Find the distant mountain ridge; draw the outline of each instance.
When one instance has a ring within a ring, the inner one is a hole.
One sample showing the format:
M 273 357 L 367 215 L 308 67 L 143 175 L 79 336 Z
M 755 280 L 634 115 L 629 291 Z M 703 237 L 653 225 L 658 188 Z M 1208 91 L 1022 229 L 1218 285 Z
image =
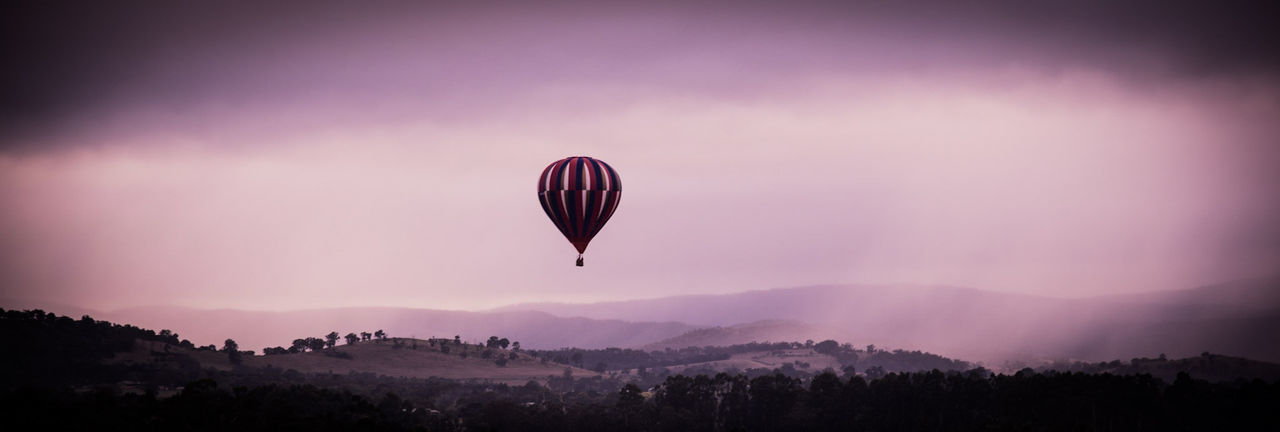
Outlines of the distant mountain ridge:
M 1157 355 L 1195 356 L 1204 350 L 1280 362 L 1280 277 L 1231 282 L 1184 290 L 1076 299 L 1064 299 L 994 292 L 960 287 L 907 285 L 827 285 L 757 291 L 720 295 L 695 295 L 631 301 L 584 304 L 521 304 L 504 307 L 496 311 L 537 310 L 559 315 L 590 318 L 609 317 L 625 320 L 662 320 L 683 322 L 703 326 L 727 326 L 768 320 L 799 321 L 819 328 L 836 330 L 842 341 L 888 345 L 896 348 L 921 349 L 956 357 L 993 361 L 1010 358 L 1063 357 L 1095 361 Z M 777 330 L 760 327 L 761 339 Z M 665 342 L 679 345 L 680 338 Z
M 245 350 L 288 345 L 293 339 L 324 334 L 384 330 L 397 337 L 461 337 L 473 342 L 495 335 L 519 341 L 528 348 L 646 348 L 717 345 L 751 342 L 831 338 L 855 344 L 926 351 L 993 364 L 1009 359 L 1064 358 L 1095 361 L 1154 356 L 1189 357 L 1208 352 L 1280 362 L 1280 277 L 1232 282 L 1184 290 L 1075 299 L 1062 299 L 943 286 L 897 285 L 826 285 L 715 295 L 695 295 L 587 304 L 521 304 L 477 312 L 385 307 L 332 308 L 280 312 L 151 307 L 92 313 L 95 318 L 172 330 L 198 344 L 219 344 L 233 337 Z

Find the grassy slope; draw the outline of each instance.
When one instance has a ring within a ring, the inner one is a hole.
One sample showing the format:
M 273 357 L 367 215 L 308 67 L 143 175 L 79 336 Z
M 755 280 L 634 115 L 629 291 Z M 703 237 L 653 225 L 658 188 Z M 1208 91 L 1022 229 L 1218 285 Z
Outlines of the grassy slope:
M 837 337 L 839 332 L 794 320 L 765 320 L 729 326 L 714 327 L 691 330 L 680 335 L 649 344 L 639 348 L 645 351 L 663 350 L 667 348 L 678 349 L 686 347 L 725 346 L 755 342 L 782 341 L 803 341 L 807 339 L 818 341 Z
M 504 367 L 500 367 L 491 359 L 480 358 L 484 348 L 473 345 L 452 346 L 449 354 L 441 353 L 437 347 L 431 347 L 426 340 L 416 340 L 418 348 L 412 349 L 415 339 L 398 338 L 385 341 L 360 342 L 354 345 L 337 345 L 334 351 L 351 355 L 350 359 L 332 356 L 321 352 L 244 357 L 243 367 L 273 367 L 307 373 L 340 373 L 358 372 L 392 376 L 420 378 L 435 377 L 454 379 L 481 379 L 520 385 L 530 380 L 544 380 L 550 375 L 561 376 L 566 366 L 553 363 L 542 364 L 540 360 L 521 353 Z M 112 362 L 148 362 L 164 356 L 164 343 L 139 341 L 132 352 L 117 354 Z M 171 345 L 168 352 L 186 354 L 199 361 L 202 366 L 225 370 L 233 368 L 225 353 L 187 350 Z M 595 376 L 599 373 L 573 367 L 573 376 L 579 377 Z M 510 350 L 494 350 L 495 354 L 509 355 Z M 463 359 L 460 354 L 465 346 L 468 357 Z M 400 348 L 395 348 L 395 340 L 403 344 Z
M 832 356 L 817 353 L 811 349 L 795 349 L 793 350 L 748 352 L 732 355 L 729 359 L 707 362 L 690 364 L 670 367 L 673 372 L 679 372 L 691 368 L 700 369 L 709 368 L 721 371 L 732 369 L 745 370 L 758 368 L 773 369 L 782 367 L 783 363 L 799 362 L 808 363 L 809 368 L 803 370 L 812 372 L 830 368 L 838 372 L 841 368 L 839 362 Z

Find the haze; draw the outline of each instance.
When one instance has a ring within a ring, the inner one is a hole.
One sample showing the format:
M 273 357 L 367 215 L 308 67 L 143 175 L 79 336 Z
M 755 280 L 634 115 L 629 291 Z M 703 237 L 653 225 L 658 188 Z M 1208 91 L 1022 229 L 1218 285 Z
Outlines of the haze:
M 482 309 L 523 302 L 580 302 L 726 293 L 814 284 L 893 283 L 942 284 L 1049 297 L 1082 297 L 1184 288 L 1275 274 L 1280 258 L 1275 165 L 1280 164 L 1277 55 L 1259 42 L 1276 36 L 1262 13 L 1233 15 L 1226 6 L 1096 7 L 1069 2 L 1024 6 L 982 1 L 962 8 L 945 2 L 786 4 L 736 2 L 698 6 L 609 4 L 500 7 L 437 4 L 264 6 L 166 4 L 49 5 L 1 18 L 5 58 L 17 60 L 4 73 L 0 130 L 0 298 L 28 305 L 58 304 L 105 310 L 147 305 L 274 310 L 350 306 Z M 583 268 L 572 266 L 576 254 L 538 207 L 533 182 L 547 163 L 571 155 L 594 156 L 616 167 L 627 186 L 619 211 L 592 243 Z

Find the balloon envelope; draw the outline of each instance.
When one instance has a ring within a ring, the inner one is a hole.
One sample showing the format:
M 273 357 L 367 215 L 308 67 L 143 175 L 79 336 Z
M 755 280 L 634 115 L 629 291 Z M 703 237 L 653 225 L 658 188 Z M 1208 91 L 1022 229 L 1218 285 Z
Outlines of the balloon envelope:
M 539 179 L 538 194 L 541 205 L 547 215 L 580 254 L 584 253 L 589 243 L 611 217 L 618 206 L 621 194 L 620 178 L 615 170 L 603 161 L 583 156 L 573 156 L 554 162 L 545 169 Z

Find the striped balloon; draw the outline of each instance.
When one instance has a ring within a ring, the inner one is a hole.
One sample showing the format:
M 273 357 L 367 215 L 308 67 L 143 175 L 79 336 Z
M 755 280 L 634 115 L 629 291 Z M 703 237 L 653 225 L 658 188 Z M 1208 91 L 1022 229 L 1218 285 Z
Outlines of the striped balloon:
M 577 265 L 582 266 L 582 256 L 591 240 L 612 216 L 620 201 L 621 191 L 620 178 L 614 169 L 602 161 L 582 156 L 573 156 L 554 162 L 545 169 L 539 179 L 538 194 L 543 210 L 565 237 L 572 243 L 579 253 Z

